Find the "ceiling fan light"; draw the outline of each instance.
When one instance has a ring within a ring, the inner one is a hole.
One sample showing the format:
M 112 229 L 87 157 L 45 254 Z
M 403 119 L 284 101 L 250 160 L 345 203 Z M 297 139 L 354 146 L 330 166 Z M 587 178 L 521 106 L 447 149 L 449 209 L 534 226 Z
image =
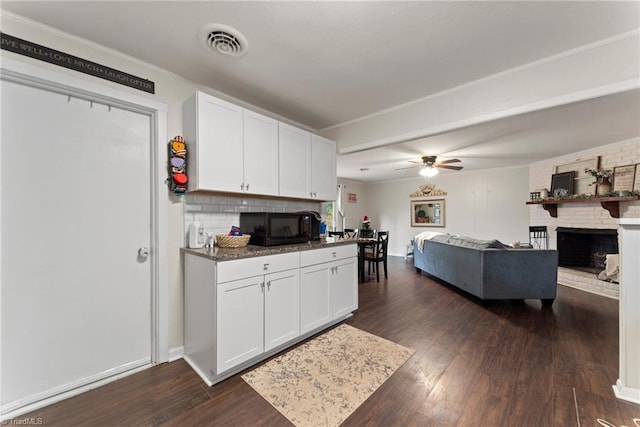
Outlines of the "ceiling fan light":
M 439 172 L 436 168 L 432 167 L 423 167 L 419 172 L 420 175 L 427 177 L 432 177 L 438 174 Z

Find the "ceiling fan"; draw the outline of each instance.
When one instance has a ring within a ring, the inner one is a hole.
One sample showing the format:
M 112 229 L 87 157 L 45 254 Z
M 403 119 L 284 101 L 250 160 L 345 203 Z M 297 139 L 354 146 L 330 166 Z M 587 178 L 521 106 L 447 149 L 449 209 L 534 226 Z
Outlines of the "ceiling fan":
M 430 177 L 438 174 L 438 168 L 443 169 L 447 169 L 459 171 L 464 168 L 461 166 L 453 166 L 449 164 L 462 162 L 458 159 L 453 159 L 445 160 L 440 162 L 436 162 L 437 156 L 422 156 L 420 161 L 408 161 L 417 165 L 402 168 L 398 168 L 394 170 L 401 170 L 419 167 L 421 168 L 419 173 L 421 175 Z

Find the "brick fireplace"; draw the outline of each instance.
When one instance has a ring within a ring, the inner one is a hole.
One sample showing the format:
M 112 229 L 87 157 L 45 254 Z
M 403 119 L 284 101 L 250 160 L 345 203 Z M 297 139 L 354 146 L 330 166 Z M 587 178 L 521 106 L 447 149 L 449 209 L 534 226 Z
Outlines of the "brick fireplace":
M 598 201 L 584 203 L 566 203 L 558 206 L 557 217 L 552 217 L 539 205 L 531 205 L 529 211 L 530 226 L 546 226 L 549 233 L 549 248 L 561 250 L 563 242 L 556 232 L 557 228 L 595 230 L 597 234 L 601 233 L 616 241 L 620 248 L 620 257 L 624 256 L 622 247 L 617 236 L 613 235 L 612 229 L 617 235 L 620 231 L 619 219 L 611 217 L 610 213 L 601 206 Z M 529 191 L 536 191 L 543 188 L 549 189 L 552 175 L 556 172 L 556 166 L 596 157 L 600 157 L 600 168 L 611 170 L 617 166 L 640 163 L 640 138 L 635 138 L 630 140 L 618 142 L 588 150 L 531 164 L 529 168 Z M 578 267 L 571 265 L 558 267 L 558 283 L 583 290 L 618 299 L 620 284 L 599 280 L 593 270 L 597 270 L 596 266 Z M 620 218 L 640 218 L 640 201 L 620 202 L 619 208 Z M 601 248 L 589 252 L 612 253 L 612 248 Z M 570 244 L 576 246 L 590 246 L 591 243 Z M 523 195 L 523 201 L 527 195 Z
M 597 229 L 587 228 L 557 227 L 556 232 L 557 248 L 559 257 L 558 262 L 558 266 L 596 274 L 605 269 L 604 259 L 607 254 L 619 254 L 617 229 Z

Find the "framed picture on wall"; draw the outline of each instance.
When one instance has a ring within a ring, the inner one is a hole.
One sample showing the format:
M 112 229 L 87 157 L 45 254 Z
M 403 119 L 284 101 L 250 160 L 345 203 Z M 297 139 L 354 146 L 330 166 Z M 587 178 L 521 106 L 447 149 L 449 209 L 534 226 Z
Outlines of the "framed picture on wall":
M 573 194 L 596 195 L 596 185 L 591 185 L 593 181 L 593 177 L 584 170 L 587 169 L 595 170 L 599 169 L 600 157 L 598 156 L 593 158 L 581 159 L 576 160 L 573 162 L 555 166 L 555 173 L 561 173 L 575 171 L 573 191 Z M 554 195 L 552 191 L 550 195 Z
M 623 166 L 618 166 L 614 167 L 613 178 L 613 191 L 632 191 L 634 187 L 634 182 L 636 167 L 636 165 L 627 165 Z
M 411 210 L 411 227 L 445 227 L 445 199 L 426 199 L 424 200 L 413 200 L 410 202 Z
M 557 173 L 552 175 L 551 188 L 551 197 L 566 197 L 572 195 L 574 186 L 575 178 L 575 171 L 571 171 L 569 172 Z

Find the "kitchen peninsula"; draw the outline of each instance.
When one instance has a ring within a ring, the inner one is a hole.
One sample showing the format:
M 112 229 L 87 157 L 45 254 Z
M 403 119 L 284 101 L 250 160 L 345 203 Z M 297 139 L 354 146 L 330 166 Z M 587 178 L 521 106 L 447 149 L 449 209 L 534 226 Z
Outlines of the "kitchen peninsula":
M 249 246 L 244 248 L 182 249 L 185 277 L 185 302 L 184 327 L 185 359 L 209 386 L 214 384 L 318 332 L 346 319 L 358 308 L 357 291 L 357 244 L 348 240 L 327 238 L 317 242 L 269 247 Z

